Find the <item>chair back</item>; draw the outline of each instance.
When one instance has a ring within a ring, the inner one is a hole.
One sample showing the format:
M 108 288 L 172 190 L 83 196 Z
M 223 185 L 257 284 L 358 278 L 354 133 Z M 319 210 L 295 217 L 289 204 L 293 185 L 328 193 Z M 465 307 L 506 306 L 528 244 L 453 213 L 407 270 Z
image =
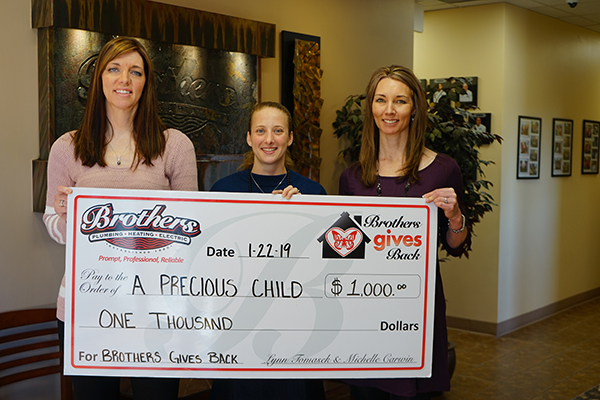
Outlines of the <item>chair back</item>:
M 12 311 L 0 314 L 0 387 L 21 381 L 52 374 L 60 374 L 61 382 L 61 399 L 66 400 L 71 398 L 72 394 L 70 383 L 62 374 L 62 359 L 59 344 L 56 314 L 56 308 L 41 308 Z

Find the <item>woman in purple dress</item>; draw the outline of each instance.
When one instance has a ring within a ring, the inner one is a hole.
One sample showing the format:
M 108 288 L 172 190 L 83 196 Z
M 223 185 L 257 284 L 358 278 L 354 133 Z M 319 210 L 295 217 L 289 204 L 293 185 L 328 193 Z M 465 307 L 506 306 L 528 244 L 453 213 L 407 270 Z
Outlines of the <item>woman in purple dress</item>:
M 374 72 L 368 85 L 367 92 L 361 150 L 359 161 L 344 171 L 340 178 L 339 195 L 423 197 L 427 203 L 433 202 L 438 208 L 438 239 L 449 255 L 460 256 L 470 247 L 470 233 L 465 224 L 464 207 L 461 196 L 463 192 L 460 169 L 454 160 L 446 155 L 438 154 L 425 147 L 425 132 L 428 120 L 426 96 L 418 80 L 411 70 L 400 66 L 381 67 Z M 447 364 L 447 334 L 445 316 L 445 303 L 439 267 L 437 261 L 434 324 L 433 362 L 431 378 L 361 379 L 349 381 L 354 400 L 369 399 L 420 400 L 431 399 L 436 393 L 450 390 L 450 382 Z

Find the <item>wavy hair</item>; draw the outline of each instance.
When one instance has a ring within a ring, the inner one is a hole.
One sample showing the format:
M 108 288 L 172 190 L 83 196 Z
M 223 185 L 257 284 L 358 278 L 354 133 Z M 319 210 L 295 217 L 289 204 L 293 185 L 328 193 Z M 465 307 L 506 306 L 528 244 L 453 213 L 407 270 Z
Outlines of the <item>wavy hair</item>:
M 355 171 L 360 169 L 361 180 L 364 185 L 369 187 L 375 184 L 377 175 L 377 164 L 380 146 L 380 133 L 373 116 L 372 106 L 377 86 L 382 79 L 389 78 L 402 82 L 411 90 L 414 110 L 414 117 L 409 124 L 409 135 L 405 151 L 405 166 L 398 172 L 402 176 L 408 176 L 411 182 L 419 181 L 418 171 L 422 155 L 425 149 L 425 134 L 428 120 L 427 113 L 428 107 L 425 93 L 418 79 L 410 69 L 401 66 L 393 65 L 386 67 L 381 67 L 374 72 L 368 84 L 365 104 L 364 123 L 362 133 L 362 141 L 358 164 L 354 166 Z
M 135 168 L 141 163 L 152 166 L 152 160 L 163 155 L 166 145 L 166 141 L 164 133 L 166 129 L 158 114 L 158 102 L 155 87 L 153 70 L 149 55 L 140 42 L 133 38 L 119 37 L 108 41 L 102 48 L 96 61 L 81 125 L 74 135 L 75 157 L 80 159 L 83 165 L 91 167 L 97 164 L 102 167 L 106 167 L 105 156 L 108 141 L 106 133 L 112 128 L 106 112 L 106 98 L 103 90 L 102 75 L 110 61 L 126 53 L 133 51 L 138 53 L 143 60 L 146 79 L 133 122 L 133 137 L 135 142 L 134 159 Z

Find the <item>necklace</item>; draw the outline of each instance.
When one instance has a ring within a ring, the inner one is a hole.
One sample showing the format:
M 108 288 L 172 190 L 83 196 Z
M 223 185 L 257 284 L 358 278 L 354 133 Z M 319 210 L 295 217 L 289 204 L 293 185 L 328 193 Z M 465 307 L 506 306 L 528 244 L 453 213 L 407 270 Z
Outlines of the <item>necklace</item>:
M 382 196 L 382 192 L 380 180 L 380 176 L 377 172 L 377 192 L 378 196 Z M 404 190 L 404 197 L 406 197 L 411 185 L 410 178 L 408 178 Z
M 248 169 L 249 181 L 249 191 L 251 194 L 252 190 L 252 181 L 257 186 L 262 193 L 266 193 L 265 192 L 255 179 L 250 169 Z M 273 190 L 276 190 L 287 177 L 287 186 L 291 185 L 290 184 L 290 178 L 287 169 L 285 174 L 279 183 L 275 186 Z
M 109 142 L 108 145 L 113 152 L 114 152 L 117 157 L 117 165 L 121 165 L 121 156 L 129 149 L 131 142 L 130 140 L 128 145 L 122 153 L 120 154 L 117 153 Z

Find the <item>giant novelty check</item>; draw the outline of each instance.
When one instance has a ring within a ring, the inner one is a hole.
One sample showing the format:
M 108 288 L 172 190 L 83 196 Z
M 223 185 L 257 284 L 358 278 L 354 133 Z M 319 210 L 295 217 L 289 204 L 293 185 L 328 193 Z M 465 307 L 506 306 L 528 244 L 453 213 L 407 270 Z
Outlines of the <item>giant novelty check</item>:
M 78 188 L 69 197 L 68 239 L 67 243 L 65 373 L 71 375 L 146 376 L 213 378 L 309 378 L 426 377 L 431 375 L 437 228 L 437 208 L 415 198 L 354 197 L 297 195 L 288 201 L 277 195 L 226 193 L 120 190 Z

